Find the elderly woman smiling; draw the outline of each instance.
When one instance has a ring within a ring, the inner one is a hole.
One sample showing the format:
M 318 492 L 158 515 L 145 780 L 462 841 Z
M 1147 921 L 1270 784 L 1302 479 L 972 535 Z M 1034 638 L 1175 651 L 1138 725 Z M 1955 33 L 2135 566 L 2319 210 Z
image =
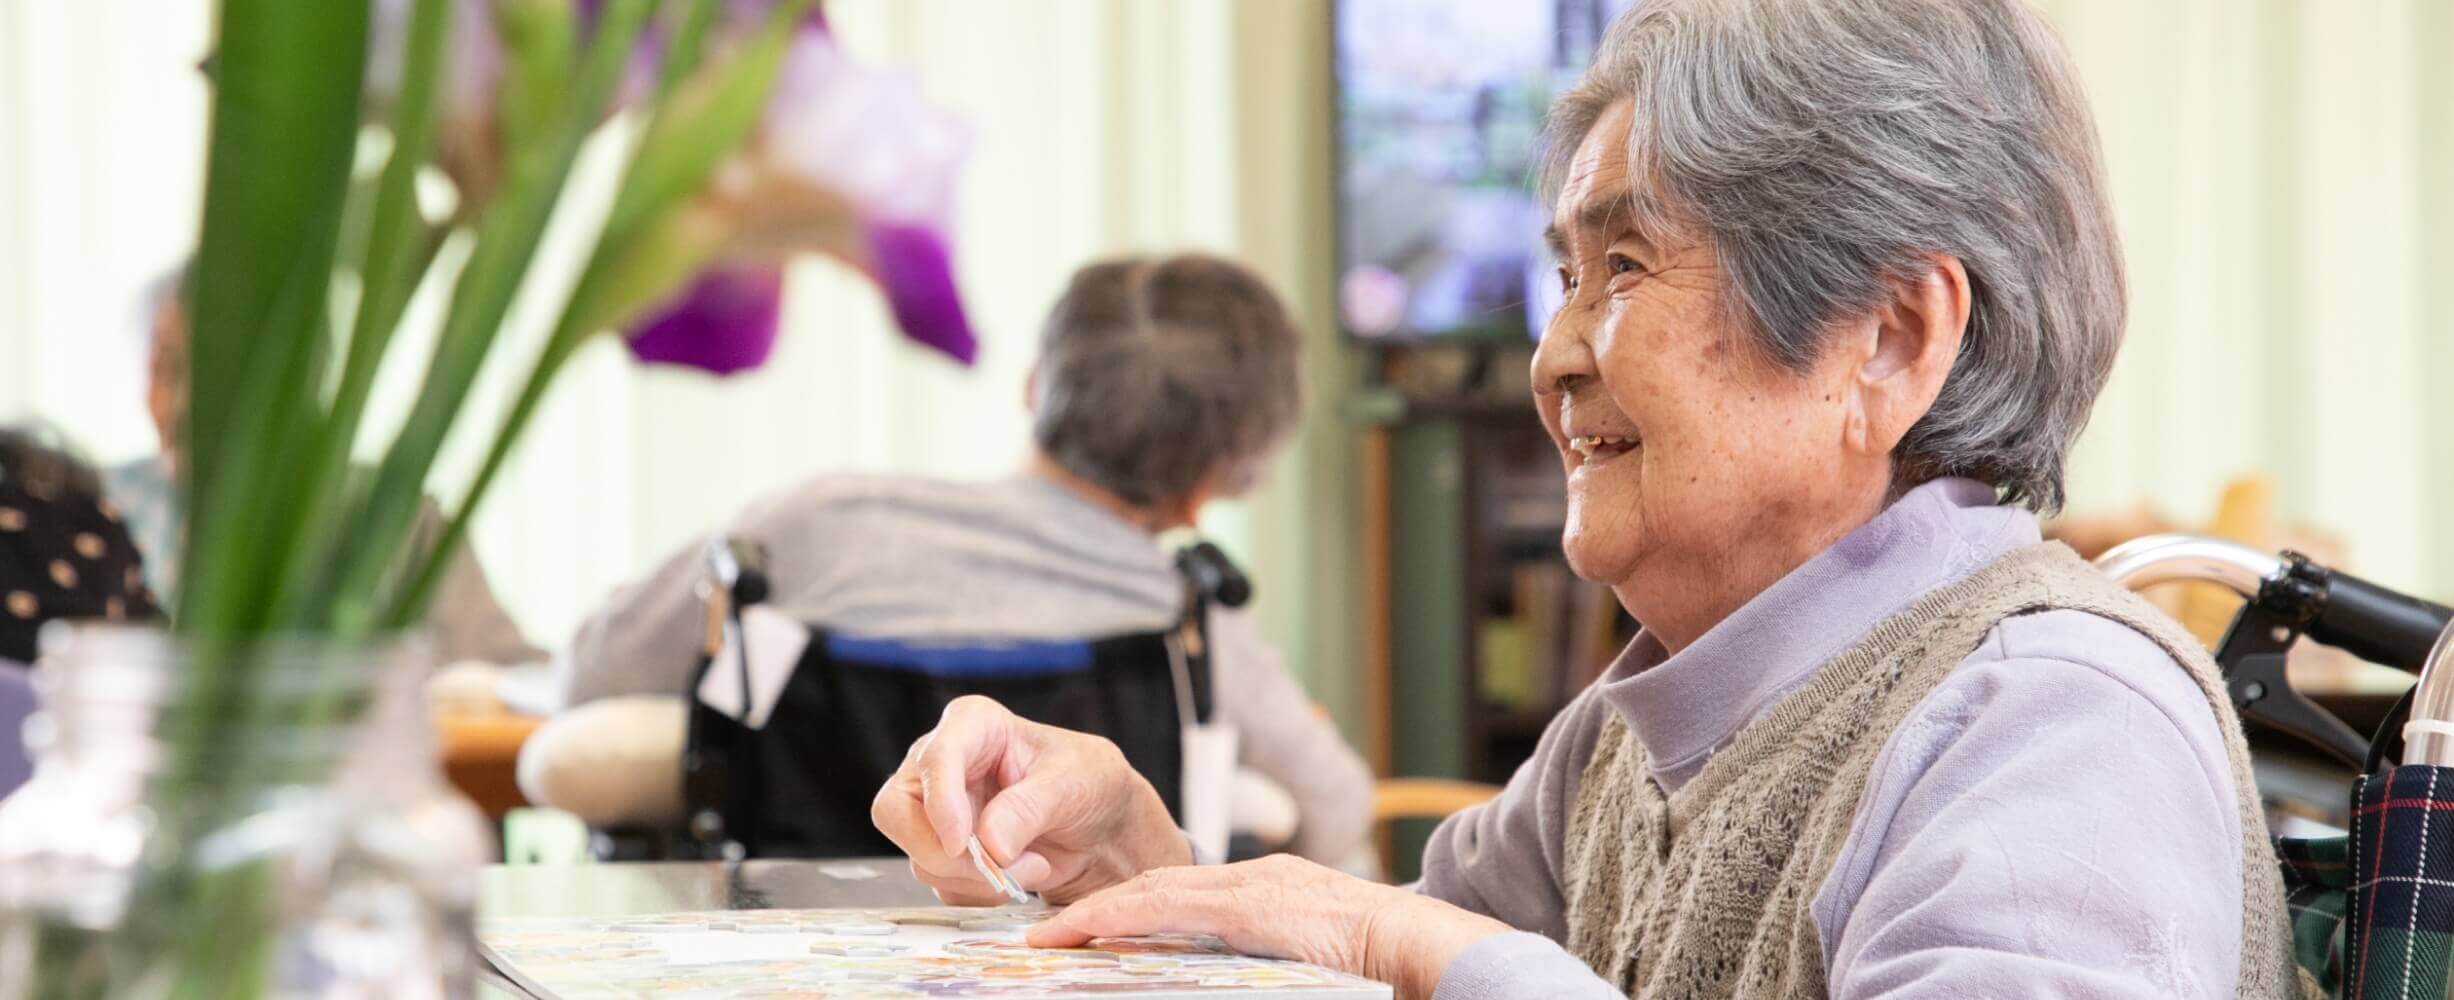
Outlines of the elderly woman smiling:
M 1562 453 L 1570 505 L 1563 547 L 1577 573 L 1609 584 L 1644 630 L 1603 677 L 1561 714 L 1498 799 L 1439 828 L 1413 891 L 1371 884 L 1290 859 L 1197 867 L 1151 790 L 1099 741 L 1021 721 L 984 700 L 955 704 L 876 801 L 875 819 L 949 901 L 989 899 L 960 854 L 972 833 L 1024 883 L 1072 906 L 1031 933 L 1043 945 L 1157 930 L 1217 933 L 1239 948 L 1339 966 L 1438 997 L 1943 996 L 2020 993 L 2139 997 L 2279 995 L 2294 988 L 2277 880 L 2237 724 L 2205 655 L 2187 636 L 2057 545 L 2040 544 L 2033 513 L 2059 504 L 2065 456 L 2109 370 L 2123 328 L 2124 290 L 2090 117 L 2057 41 L 2017 0 L 1647 0 L 1613 26 L 1590 73 L 1553 108 L 1545 178 L 1565 296 L 1533 360 L 1536 407 Z

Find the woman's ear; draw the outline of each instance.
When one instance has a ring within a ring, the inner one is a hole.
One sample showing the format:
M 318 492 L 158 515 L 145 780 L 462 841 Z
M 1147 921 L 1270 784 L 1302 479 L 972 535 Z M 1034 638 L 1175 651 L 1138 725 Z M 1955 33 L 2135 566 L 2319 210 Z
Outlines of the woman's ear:
M 1854 415 L 1851 444 L 1871 455 L 1891 453 L 1914 424 L 1933 406 L 1959 355 L 1971 306 L 1970 286 L 1963 265 L 1956 257 L 1938 254 L 1926 258 L 1922 268 L 1887 280 L 1890 296 L 1875 308 L 1871 343 L 1857 364 L 1852 389 L 1861 411 Z

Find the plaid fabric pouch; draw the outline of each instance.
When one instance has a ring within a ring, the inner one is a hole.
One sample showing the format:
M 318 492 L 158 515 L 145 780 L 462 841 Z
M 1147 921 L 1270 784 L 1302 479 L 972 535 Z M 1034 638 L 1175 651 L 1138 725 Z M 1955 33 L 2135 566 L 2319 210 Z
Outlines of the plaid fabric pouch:
M 2278 838 L 2275 843 L 2285 883 L 2297 962 L 2331 998 L 2370 1000 L 2447 997 L 2454 982 L 2454 768 L 2404 765 L 2356 780 L 2350 835 L 2319 839 Z
M 2348 857 L 2349 890 L 2345 898 L 2342 997 L 2347 999 L 2447 997 L 2454 950 L 2454 768 L 2404 764 L 2361 779 L 2355 788 Z
M 2351 841 L 2349 837 L 2323 838 L 2275 838 L 2274 843 L 2287 892 L 2286 902 L 2292 928 L 2295 960 L 2330 997 L 2338 996 L 2342 977 L 2343 918 L 2349 900 Z

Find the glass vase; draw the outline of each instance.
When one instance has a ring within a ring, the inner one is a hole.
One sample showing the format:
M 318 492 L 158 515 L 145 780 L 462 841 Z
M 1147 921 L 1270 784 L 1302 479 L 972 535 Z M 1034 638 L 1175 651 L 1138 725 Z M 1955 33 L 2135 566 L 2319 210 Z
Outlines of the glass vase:
M 492 846 L 481 816 L 442 780 L 422 692 L 429 661 L 420 642 L 344 645 L 307 638 L 260 641 L 238 649 L 202 651 L 158 630 L 94 625 L 49 631 L 34 678 L 40 707 L 26 734 L 37 761 L 32 779 L 0 804 L 0 1000 L 101 997 L 464 998 L 473 991 L 475 879 Z

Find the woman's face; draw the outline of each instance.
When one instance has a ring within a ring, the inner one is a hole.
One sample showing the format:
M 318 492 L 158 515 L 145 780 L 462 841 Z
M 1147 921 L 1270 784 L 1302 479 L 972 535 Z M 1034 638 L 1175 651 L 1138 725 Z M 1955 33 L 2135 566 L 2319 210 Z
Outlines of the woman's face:
M 169 459 L 169 467 L 175 472 L 183 442 L 184 427 L 188 406 L 188 325 L 184 307 L 175 300 L 164 304 L 153 318 L 148 397 L 148 408 L 156 426 L 162 453 Z
M 1849 419 L 1845 365 L 1822 364 L 1802 376 L 1764 358 L 1721 321 L 1721 275 L 1709 245 L 1653 245 L 1636 232 L 1628 206 L 1632 183 L 1626 153 L 1632 107 L 1624 101 L 1606 114 L 1580 145 L 1556 208 L 1551 234 L 1562 265 L 1565 301 L 1545 330 L 1532 367 L 1538 411 L 1560 451 L 1567 478 L 1568 512 L 1562 547 L 1578 575 L 1612 585 L 1630 611 L 1674 650 L 1881 508 L 1888 468 L 1873 468 L 1843 445 Z

